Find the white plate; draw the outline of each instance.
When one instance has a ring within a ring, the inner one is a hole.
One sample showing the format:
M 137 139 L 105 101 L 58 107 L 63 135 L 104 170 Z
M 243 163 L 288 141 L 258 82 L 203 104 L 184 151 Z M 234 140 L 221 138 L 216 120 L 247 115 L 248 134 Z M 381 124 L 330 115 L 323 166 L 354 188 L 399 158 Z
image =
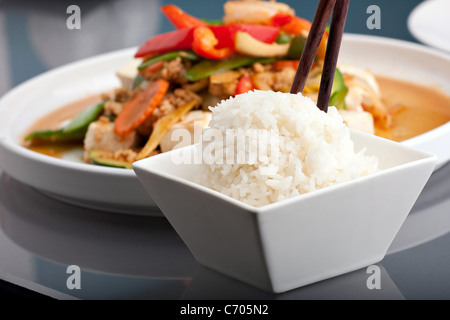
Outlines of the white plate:
M 412 35 L 419 41 L 425 44 L 450 52 L 450 36 L 448 33 L 450 29 L 450 1 L 446 0 L 429 0 L 423 2 L 416 7 L 410 14 L 407 22 L 408 28 Z
M 115 75 L 117 69 L 131 60 L 137 48 L 131 48 L 91 58 L 50 71 L 28 81 L 13 89 L 0 100 L 0 167 L 11 176 L 54 197 L 82 206 L 121 213 L 139 214 L 151 216 L 163 216 L 154 201 L 150 199 L 132 170 L 128 170 L 95 166 L 77 162 L 53 158 L 28 150 L 20 145 L 20 136 L 35 121 L 44 115 L 72 101 L 119 86 L 119 82 Z M 438 87 L 450 96 L 450 56 L 417 44 L 377 37 L 347 34 L 344 38 L 340 59 L 344 63 L 367 68 L 378 74 L 384 75 Z M 448 123 L 427 133 L 401 143 L 435 154 L 439 157 L 437 169 L 450 159 L 450 149 L 448 143 L 450 136 L 450 125 Z

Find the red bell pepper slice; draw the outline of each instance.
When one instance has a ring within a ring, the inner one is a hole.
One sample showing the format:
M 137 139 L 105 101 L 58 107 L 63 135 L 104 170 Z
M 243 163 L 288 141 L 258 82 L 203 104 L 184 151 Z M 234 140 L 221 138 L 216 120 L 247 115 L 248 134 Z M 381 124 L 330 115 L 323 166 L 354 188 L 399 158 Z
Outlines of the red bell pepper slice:
M 285 25 L 289 23 L 293 20 L 293 16 L 285 13 L 280 13 L 282 12 L 278 13 L 271 18 L 271 24 L 274 26 L 278 26 L 280 27 Z
M 181 9 L 175 5 L 171 4 L 169 5 L 161 6 L 161 10 L 171 23 L 178 29 L 189 28 L 201 26 L 207 26 L 207 23 L 199 19 L 188 14 Z
M 230 48 L 224 51 L 234 51 L 234 41 L 237 31 L 242 31 L 247 32 L 252 36 L 260 41 L 267 43 L 271 43 L 275 41 L 279 34 L 280 28 L 275 26 L 251 25 L 243 24 L 238 24 L 234 25 L 212 26 L 200 26 L 201 30 L 210 29 L 217 41 L 217 44 L 212 48 L 219 49 Z M 149 39 L 140 47 L 135 55 L 136 58 L 146 57 L 151 54 L 168 52 L 178 50 L 183 50 L 192 49 L 194 38 L 193 34 L 196 27 L 191 28 L 185 28 L 157 35 Z M 197 38 L 197 50 L 199 50 L 198 44 L 199 40 Z M 220 58 L 212 58 L 216 59 Z
M 231 24 L 233 25 L 211 26 L 210 28 L 213 32 L 219 42 L 216 48 L 225 48 L 227 47 L 234 48 L 235 36 L 238 31 L 243 31 L 249 33 L 253 37 L 263 42 L 268 43 L 273 43 L 277 38 L 280 32 L 280 28 L 275 26 L 253 25 L 247 24 Z
M 151 54 L 168 52 L 178 50 L 182 50 L 191 49 L 193 38 L 194 28 L 185 28 L 161 34 L 154 36 L 149 39 L 140 47 L 135 55 L 136 59 L 137 58 L 145 57 Z
M 229 57 L 235 53 L 234 49 L 230 47 L 216 48 L 219 42 L 212 30 L 208 27 L 197 27 L 194 31 L 194 37 L 192 45 L 192 49 L 199 55 L 205 58 L 217 60 L 218 59 L 225 59 Z
M 246 93 L 255 89 L 257 89 L 256 88 L 252 80 L 249 76 L 242 76 L 239 81 L 237 87 L 236 91 L 236 95 Z

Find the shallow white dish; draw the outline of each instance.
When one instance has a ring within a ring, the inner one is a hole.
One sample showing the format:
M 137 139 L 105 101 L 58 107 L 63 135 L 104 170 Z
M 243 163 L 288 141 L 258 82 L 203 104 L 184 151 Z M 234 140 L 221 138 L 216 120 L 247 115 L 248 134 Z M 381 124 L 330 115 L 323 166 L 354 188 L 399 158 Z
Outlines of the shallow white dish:
M 380 171 L 371 175 L 278 202 L 258 209 L 192 182 L 201 175 L 202 165 L 187 163 L 179 164 L 173 159 L 193 159 L 195 145 L 136 162 L 132 165 L 140 180 L 199 263 L 266 291 L 280 293 L 362 268 L 381 261 L 434 169 L 436 162 L 436 156 L 379 137 L 352 131 L 352 138 L 355 143 L 355 152 L 367 147 L 366 155 L 375 155 L 379 160 Z
M 131 60 L 137 48 L 130 48 L 77 62 L 48 72 L 24 83 L 13 89 L 0 99 L 0 167 L 8 174 L 20 181 L 59 199 L 79 205 L 113 212 L 148 215 L 162 217 L 161 213 L 155 203 L 148 196 L 132 170 L 109 168 L 90 165 L 79 162 L 58 159 L 32 152 L 20 145 L 20 137 L 29 126 L 44 115 L 70 102 L 119 86 L 119 82 L 115 75 L 117 69 Z M 415 44 L 383 38 L 348 34 L 344 38 L 340 58 L 341 62 L 371 69 L 375 73 L 412 81 L 417 80 L 422 84 L 438 87 L 450 96 L 450 57 L 440 52 Z M 438 168 L 450 159 L 450 148 L 445 147 L 450 137 L 450 124 L 446 124 L 427 133 L 402 143 L 438 155 Z
M 407 24 L 410 32 L 417 40 L 425 44 L 450 52 L 450 37 L 448 33 L 450 29 L 450 2 L 447 0 L 429 0 L 421 3 L 410 13 Z
M 128 63 L 135 53 L 135 47 L 95 57 L 68 65 L 45 73 L 22 84 L 12 90 L 0 100 L 0 165 L 4 172 L 24 183 L 40 190 L 53 197 L 72 203 L 95 209 L 107 210 L 112 212 L 161 216 L 160 211 L 155 204 L 145 193 L 132 170 L 119 169 L 89 165 L 73 159 L 65 160 L 49 157 L 29 150 L 21 146 L 20 139 L 29 126 L 44 115 L 69 103 L 85 97 L 107 91 L 121 85 L 115 74 L 119 67 Z

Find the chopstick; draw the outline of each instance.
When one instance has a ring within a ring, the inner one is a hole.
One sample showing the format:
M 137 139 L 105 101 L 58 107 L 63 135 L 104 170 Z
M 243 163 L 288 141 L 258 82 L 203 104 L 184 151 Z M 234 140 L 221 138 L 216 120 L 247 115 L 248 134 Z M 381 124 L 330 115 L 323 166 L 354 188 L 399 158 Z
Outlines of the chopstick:
M 323 69 L 317 105 L 320 110 L 327 112 L 338 58 L 344 31 L 350 0 L 320 0 L 305 46 L 290 92 L 295 94 L 303 91 L 316 56 L 321 41 L 332 13 L 333 12 L 325 59 Z

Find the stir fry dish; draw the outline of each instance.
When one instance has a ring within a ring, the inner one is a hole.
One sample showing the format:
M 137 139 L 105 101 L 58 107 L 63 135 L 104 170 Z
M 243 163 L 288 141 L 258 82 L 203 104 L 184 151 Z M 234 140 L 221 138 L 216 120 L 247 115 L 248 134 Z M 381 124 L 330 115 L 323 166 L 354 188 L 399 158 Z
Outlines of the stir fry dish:
M 174 5 L 166 5 L 161 8 L 162 14 L 174 25 L 174 30 L 153 36 L 139 47 L 129 64 L 118 69 L 117 74 L 123 86 L 103 95 L 101 101 L 85 110 L 56 130 L 40 130 L 29 133 L 25 139 L 28 144 L 83 142 L 83 160 L 88 163 L 117 167 L 130 168 L 134 161 L 172 150 L 182 144 L 171 139 L 171 133 L 177 128 L 186 128 L 192 134 L 190 143 L 195 143 L 198 138 L 194 134 L 194 126 L 207 127 L 210 117 L 209 107 L 214 106 L 222 100 L 253 90 L 267 90 L 279 92 L 289 92 L 311 27 L 311 22 L 296 15 L 294 9 L 283 3 L 271 1 L 229 1 L 224 4 L 224 12 L 222 21 L 215 21 L 199 18 Z M 376 78 L 368 71 L 345 65 L 338 65 L 329 105 L 337 107 L 347 126 L 374 134 L 378 128 L 382 130 L 391 126 L 391 114 L 382 102 L 380 91 Z M 323 38 L 303 94 L 316 101 L 319 89 L 328 36 L 327 31 Z

